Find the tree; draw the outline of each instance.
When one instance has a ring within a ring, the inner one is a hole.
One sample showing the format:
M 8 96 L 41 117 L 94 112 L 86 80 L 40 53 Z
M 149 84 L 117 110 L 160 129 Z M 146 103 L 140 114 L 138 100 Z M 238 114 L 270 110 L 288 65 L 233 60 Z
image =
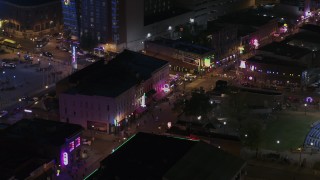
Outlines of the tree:
M 256 157 L 258 154 L 258 150 L 260 146 L 262 133 L 262 126 L 263 128 L 262 122 L 256 119 L 251 119 L 249 118 L 244 122 L 242 127 L 240 130 L 241 135 L 241 139 L 244 145 L 249 147 L 251 149 L 256 150 Z
M 206 118 L 208 113 L 212 110 L 212 106 L 210 103 L 210 99 L 208 95 L 207 95 L 203 92 L 194 92 L 193 91 L 192 96 L 189 100 L 186 101 L 184 109 L 185 114 L 189 116 L 193 116 L 196 117 L 201 116 L 205 118 Z

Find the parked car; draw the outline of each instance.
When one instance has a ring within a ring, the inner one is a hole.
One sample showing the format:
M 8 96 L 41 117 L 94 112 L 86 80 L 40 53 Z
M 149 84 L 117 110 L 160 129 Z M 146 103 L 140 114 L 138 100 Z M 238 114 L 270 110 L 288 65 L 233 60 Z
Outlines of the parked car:
M 43 54 L 43 56 L 49 57 L 53 57 L 53 54 L 49 52 L 46 51 L 46 52 L 41 53 Z
M 0 118 L 2 118 L 8 115 L 8 111 L 2 110 L 0 113 Z
M 91 58 L 86 58 L 85 60 L 88 62 L 95 62 L 95 59 Z
M 15 68 L 16 66 L 16 64 L 12 63 L 3 63 L 2 66 L 8 68 Z

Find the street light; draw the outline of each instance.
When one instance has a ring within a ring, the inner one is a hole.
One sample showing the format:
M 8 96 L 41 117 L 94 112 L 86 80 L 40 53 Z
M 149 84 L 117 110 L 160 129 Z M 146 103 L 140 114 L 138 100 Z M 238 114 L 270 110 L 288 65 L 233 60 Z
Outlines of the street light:
M 307 104 L 306 103 L 304 104 L 305 110 L 305 116 L 306 114 L 307 108 Z
M 224 135 L 226 132 L 226 124 L 228 123 L 224 122 L 223 121 L 224 127 Z

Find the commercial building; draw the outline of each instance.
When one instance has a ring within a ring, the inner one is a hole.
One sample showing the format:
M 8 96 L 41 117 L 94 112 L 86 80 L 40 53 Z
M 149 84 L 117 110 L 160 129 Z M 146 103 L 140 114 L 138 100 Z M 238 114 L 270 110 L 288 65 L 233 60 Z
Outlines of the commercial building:
M 258 84 L 260 84 L 266 87 L 269 87 L 273 85 L 287 85 L 291 84 L 300 85 L 301 81 L 302 74 L 307 68 L 306 64 L 292 60 L 275 57 L 264 55 L 258 55 L 253 57 L 246 60 L 245 62 L 245 66 L 241 66 L 241 70 L 248 82 L 253 81 Z
M 239 43 L 238 30 L 237 25 L 231 24 L 227 24 L 215 23 L 214 21 L 210 21 L 207 25 L 207 38 L 209 43 L 209 47 L 210 47 L 215 50 L 214 51 L 215 57 L 219 64 L 223 64 L 225 61 L 234 60 L 233 54 L 238 55 L 237 50 L 238 52 Z
M 318 40 L 320 37 L 320 26 L 309 24 L 308 24 L 301 26 L 299 32 L 285 39 L 285 42 L 290 45 L 294 46 L 298 46 L 304 48 L 306 48 L 312 51 L 313 51 L 314 55 L 317 55 L 319 50 L 320 50 L 320 43 Z
M 59 95 L 60 115 L 61 121 L 79 124 L 87 129 L 91 129 L 111 133 L 117 131 L 118 127 L 126 124 L 131 116 L 134 115 L 146 106 L 147 102 L 156 96 L 160 96 L 169 91 L 168 81 L 169 75 L 169 62 L 128 50 L 125 50 L 107 63 L 103 61 L 99 61 L 77 72 L 57 83 L 57 94 Z
M 180 41 L 181 40 L 174 40 L 168 39 L 161 38 L 151 41 L 145 41 L 145 53 L 151 56 L 167 60 L 171 63 L 170 64 L 171 70 L 183 72 L 198 73 L 214 66 L 215 62 L 213 49 L 211 49 L 193 44 Z
M 246 165 L 245 161 L 218 148 L 200 141 L 196 141 L 174 137 L 143 133 L 140 132 L 129 139 L 128 141 L 118 148 L 111 154 L 100 162 L 100 168 L 88 177 L 85 179 L 92 180 L 102 180 L 106 179 L 110 180 L 141 179 L 164 180 L 208 179 L 226 179 L 231 180 L 242 179 L 243 172 Z
M 30 38 L 38 37 L 42 36 L 46 34 L 51 34 L 57 32 L 61 30 L 62 20 L 62 11 L 60 3 L 60 0 L 43 0 L 45 1 L 33 0 L 24 1 L 16 0 L 0 0 L 0 27 L 6 32 L 13 36 L 19 37 Z
M 237 11 L 251 7 L 255 6 L 255 1 L 253 0 L 235 0 L 231 1 L 221 0 L 175 0 L 175 3 L 180 7 L 191 10 L 193 13 L 192 19 L 193 18 L 195 23 L 202 25 L 206 25 L 207 21 L 211 21 L 216 19 L 220 16 Z
M 0 134 L 0 142 L 5 148 L 0 148 L 0 171 L 2 179 L 46 179 L 48 178 L 53 179 L 54 176 L 59 175 L 60 169 L 71 165 L 79 155 L 81 150 L 81 137 L 83 128 L 78 125 L 40 119 L 23 119 L 3 130 Z
M 273 34 L 277 31 L 278 27 L 278 23 L 277 18 L 276 18 L 272 16 L 265 16 L 256 14 L 253 10 L 250 9 L 241 13 L 236 13 L 228 15 L 227 15 L 221 18 L 219 22 L 222 22 L 236 25 L 238 29 L 238 35 L 240 38 L 240 43 L 243 47 L 244 45 L 245 50 L 251 49 L 256 49 L 262 46 L 271 42 Z
M 79 1 L 71 0 L 69 5 L 63 5 L 65 24 L 69 29 L 79 29 L 79 34 L 75 30 L 72 35 L 89 37 L 97 41 L 105 50 L 119 52 L 126 48 L 137 51 L 143 49 L 145 40 L 154 38 L 154 37 L 166 34 L 170 34 L 175 26 L 188 22 L 192 16 L 191 12 L 175 5 L 172 0 L 159 1 L 137 0 L 83 0 Z M 70 12 L 79 12 L 81 17 L 77 19 L 78 23 L 74 22 L 75 18 L 73 16 L 69 17 Z M 67 19 L 73 17 L 72 23 Z
M 309 49 L 296 46 L 292 46 L 283 42 L 274 42 L 272 43 L 267 45 L 260 48 L 256 50 L 256 54 L 259 55 L 264 55 L 272 57 L 276 57 L 276 58 L 285 60 L 290 61 L 294 61 L 301 64 L 305 65 L 306 67 L 310 67 L 312 66 L 315 59 L 314 60 L 313 52 Z

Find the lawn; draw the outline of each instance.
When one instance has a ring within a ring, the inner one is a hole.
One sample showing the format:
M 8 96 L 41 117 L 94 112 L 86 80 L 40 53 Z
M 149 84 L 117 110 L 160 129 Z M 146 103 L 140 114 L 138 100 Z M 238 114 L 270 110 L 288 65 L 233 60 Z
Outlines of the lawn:
M 310 130 L 310 125 L 314 122 L 320 119 L 320 113 L 312 113 L 310 112 L 305 115 L 304 112 L 282 112 L 277 114 L 278 119 L 273 119 L 268 122 L 265 130 L 263 130 L 262 135 L 261 148 L 265 149 L 276 150 L 289 150 L 292 148 L 294 149 L 300 147 L 304 142 L 306 136 Z M 281 141 L 277 144 L 277 140 Z

